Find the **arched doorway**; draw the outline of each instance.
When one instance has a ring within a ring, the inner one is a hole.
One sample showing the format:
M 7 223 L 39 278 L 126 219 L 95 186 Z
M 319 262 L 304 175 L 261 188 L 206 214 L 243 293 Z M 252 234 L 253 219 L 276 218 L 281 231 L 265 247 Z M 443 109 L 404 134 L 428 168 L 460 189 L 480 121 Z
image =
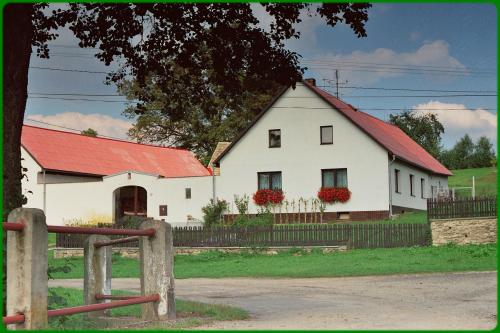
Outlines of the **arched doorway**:
M 119 188 L 115 190 L 113 195 L 114 199 L 114 220 L 116 221 L 120 219 L 125 216 L 140 216 L 147 217 L 147 191 L 143 187 L 137 186 L 125 186 Z

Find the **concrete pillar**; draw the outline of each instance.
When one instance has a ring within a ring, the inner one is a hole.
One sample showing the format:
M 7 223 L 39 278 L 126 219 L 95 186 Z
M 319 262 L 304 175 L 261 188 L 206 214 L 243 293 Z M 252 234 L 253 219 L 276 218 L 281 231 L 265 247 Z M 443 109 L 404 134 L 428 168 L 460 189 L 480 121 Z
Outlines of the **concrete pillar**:
M 8 215 L 8 222 L 19 222 L 24 224 L 24 231 L 7 231 L 7 316 L 23 313 L 26 321 L 22 324 L 15 324 L 9 325 L 9 329 L 24 329 L 33 330 L 46 328 L 48 320 L 47 315 L 48 278 L 47 274 L 48 260 L 48 236 L 44 213 L 41 209 L 17 208 Z
M 86 305 L 105 302 L 109 300 L 95 300 L 95 294 L 111 294 L 111 284 L 112 246 L 104 246 L 96 249 L 94 245 L 97 242 L 101 242 L 110 241 L 109 237 L 101 235 L 91 235 L 86 240 L 84 246 L 84 301 Z M 86 314 L 90 318 L 95 318 L 105 316 L 109 310 L 89 312 Z
M 160 298 L 159 302 L 142 304 L 142 318 L 146 320 L 159 320 L 172 319 L 176 317 L 175 306 L 174 279 L 173 268 L 173 254 L 174 256 L 172 226 L 164 221 L 148 220 L 141 224 L 140 229 L 146 229 L 153 228 L 157 231 L 154 237 L 140 237 L 140 243 L 141 291 L 142 295 L 160 294 Z

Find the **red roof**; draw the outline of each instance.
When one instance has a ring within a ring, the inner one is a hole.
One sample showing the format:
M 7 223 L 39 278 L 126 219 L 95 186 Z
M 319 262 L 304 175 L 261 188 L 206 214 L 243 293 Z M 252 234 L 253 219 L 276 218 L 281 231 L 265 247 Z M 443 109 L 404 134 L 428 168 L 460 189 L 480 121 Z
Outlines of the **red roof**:
M 401 160 L 422 168 L 437 174 L 448 175 L 453 175 L 450 171 L 398 127 L 383 121 L 359 110 L 309 83 L 304 81 L 303 84 L 308 87 L 322 98 L 333 107 L 338 110 L 377 142 Z
M 187 150 L 143 144 L 98 137 L 91 137 L 74 133 L 23 125 L 21 144 L 28 151 L 41 167 L 47 170 L 101 176 L 111 175 L 125 171 L 135 171 L 154 174 L 166 177 L 178 177 L 207 176 L 211 173 L 198 161 L 192 153 Z

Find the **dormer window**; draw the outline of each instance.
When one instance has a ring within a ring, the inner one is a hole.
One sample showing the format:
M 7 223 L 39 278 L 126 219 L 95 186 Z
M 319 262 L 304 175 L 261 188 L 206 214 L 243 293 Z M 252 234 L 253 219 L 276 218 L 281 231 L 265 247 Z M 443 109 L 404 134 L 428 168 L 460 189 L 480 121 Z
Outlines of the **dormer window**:
M 273 130 L 269 130 L 269 148 L 276 148 L 281 147 L 281 130 L 279 129 L 271 129 Z
M 322 145 L 327 144 L 333 144 L 333 126 L 320 126 L 320 131 L 321 143 Z

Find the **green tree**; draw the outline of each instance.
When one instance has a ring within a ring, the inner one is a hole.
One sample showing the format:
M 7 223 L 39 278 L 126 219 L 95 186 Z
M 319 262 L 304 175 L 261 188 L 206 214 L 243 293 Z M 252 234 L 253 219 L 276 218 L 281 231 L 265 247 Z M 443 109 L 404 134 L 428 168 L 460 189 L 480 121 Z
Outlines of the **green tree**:
M 91 128 L 89 128 L 80 132 L 82 133 L 80 134 L 87 136 L 93 137 L 97 137 L 98 136 L 98 132 L 95 130 Z
M 435 158 L 439 158 L 441 149 L 441 136 L 444 132 L 444 127 L 439 121 L 436 115 L 432 113 L 426 113 L 422 114 L 407 110 L 397 114 L 390 114 L 389 119 L 390 122 L 398 127 L 420 145 Z
M 269 32 L 262 29 L 249 3 L 152 3 L 134 4 L 70 3 L 66 7 L 51 11 L 47 10 L 46 4 L 12 3 L 4 7 L 3 45 L 4 53 L 4 114 L 4 171 L 4 214 L 22 203 L 20 141 L 27 96 L 29 62 L 33 45 L 39 57 L 49 57 L 48 42 L 57 38 L 56 30 L 62 26 L 67 26 L 79 40 L 79 47 L 93 47 L 98 49 L 96 57 L 107 65 L 119 60 L 122 67 L 108 76 L 108 83 L 122 81 L 126 76 L 134 77 L 143 86 L 149 73 L 155 73 L 158 87 L 165 88 L 171 85 L 172 63 L 190 69 L 191 75 L 200 75 L 212 70 L 215 83 L 229 91 L 241 91 L 240 76 L 243 69 L 250 76 L 256 75 L 265 80 L 272 80 L 283 85 L 294 85 L 301 77 L 305 69 L 299 65 L 299 55 L 286 48 L 285 41 L 301 36 L 294 26 L 301 21 L 300 14 L 303 9 L 321 17 L 332 27 L 340 23 L 348 25 L 358 37 L 366 36 L 365 25 L 371 5 L 364 3 L 332 3 L 315 5 L 300 3 L 283 4 L 263 3 L 263 7 L 273 20 Z M 139 99 L 146 102 L 152 98 L 145 92 Z M 202 96 L 196 94 L 183 98 L 196 99 Z M 214 61 L 209 65 L 204 61 L 207 56 Z M 209 45 L 210 49 L 202 49 L 199 45 Z M 172 110 L 172 117 L 181 117 Z
M 149 101 L 136 105 L 129 106 L 124 112 L 125 116 L 136 121 L 128 132 L 128 136 L 139 142 L 151 142 L 188 149 L 194 152 L 203 163 L 207 164 L 218 141 L 232 141 L 266 105 L 282 86 L 272 80 L 261 80 L 255 77 L 249 78 L 241 74 L 241 83 L 242 91 L 228 93 L 224 87 L 213 82 L 213 78 L 209 74 L 202 77 L 189 74 L 189 70 L 182 68 L 177 68 L 171 78 L 171 84 L 163 89 L 159 89 L 153 76 L 148 77 L 146 86 L 142 87 L 135 81 L 126 81 L 119 85 L 119 91 L 131 100 L 137 99 L 147 89 L 151 97 Z M 204 86 L 202 91 L 193 92 L 193 87 Z M 201 97 L 196 99 L 185 98 L 196 94 Z M 204 81 L 203 86 L 197 81 Z
M 473 167 L 473 164 L 474 144 L 472 140 L 468 134 L 465 134 L 455 145 L 453 149 L 455 157 L 456 164 L 454 169 L 463 169 Z
M 493 149 L 493 145 L 490 141 L 486 136 L 481 136 L 477 141 L 474 147 L 474 152 L 472 157 L 471 166 L 476 168 L 481 167 L 488 167 L 492 166 L 492 164 L 496 159 L 495 153 Z

